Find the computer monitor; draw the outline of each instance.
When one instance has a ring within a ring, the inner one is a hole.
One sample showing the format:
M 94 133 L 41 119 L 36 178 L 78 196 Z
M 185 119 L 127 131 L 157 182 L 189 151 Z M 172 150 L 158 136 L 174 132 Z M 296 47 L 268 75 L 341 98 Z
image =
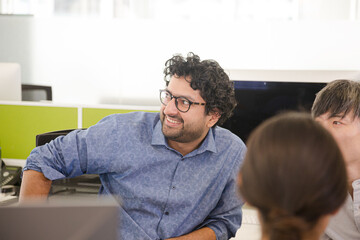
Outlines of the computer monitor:
M 52 99 L 52 87 L 50 86 L 39 85 L 31 84 L 23 84 L 21 85 L 22 89 L 22 101 L 51 101 Z
M 65 239 L 88 240 L 114 240 L 118 239 L 118 218 L 119 206 L 115 200 L 103 200 L 83 198 L 73 199 L 62 198 L 48 203 L 32 202 L 26 204 L 4 207 L 0 207 L 0 239 L 44 239 L 61 240 Z
M 241 138 L 245 143 L 253 129 L 265 120 L 279 113 L 292 110 L 310 112 L 314 100 L 317 92 L 319 92 L 327 83 L 305 82 L 283 82 L 261 81 L 234 81 L 235 92 L 235 96 L 238 104 L 235 109 L 233 116 L 226 121 L 223 125 L 223 127 L 228 129 Z
M 15 63 L 0 63 L 0 100 L 19 101 L 21 101 L 21 69 L 19 64 Z

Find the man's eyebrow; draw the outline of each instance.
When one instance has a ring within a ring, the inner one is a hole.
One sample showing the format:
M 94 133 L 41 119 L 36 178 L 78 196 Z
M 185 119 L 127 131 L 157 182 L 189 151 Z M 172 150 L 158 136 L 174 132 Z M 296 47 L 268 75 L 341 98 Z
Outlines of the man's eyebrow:
M 195 102 L 194 98 L 190 97 L 192 96 L 178 95 L 173 95 L 173 94 L 168 88 L 164 89 L 167 91 L 172 95 L 176 97 L 183 97 L 193 102 Z
M 345 119 L 346 121 L 347 115 L 347 114 L 342 113 L 339 113 L 335 114 L 330 115 L 329 119 L 330 118 L 340 118 L 341 120 Z

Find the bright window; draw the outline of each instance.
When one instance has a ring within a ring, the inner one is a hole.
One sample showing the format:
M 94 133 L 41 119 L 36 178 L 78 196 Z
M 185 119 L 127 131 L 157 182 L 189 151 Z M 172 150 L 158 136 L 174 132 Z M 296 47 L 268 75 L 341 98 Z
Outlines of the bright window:
M 0 13 L 5 14 L 30 14 L 38 17 L 49 16 L 83 17 L 133 19 L 165 20 L 170 21 L 228 21 L 232 22 L 241 21 L 285 21 L 308 20 L 353 20 L 360 19 L 360 0 L 0 0 Z

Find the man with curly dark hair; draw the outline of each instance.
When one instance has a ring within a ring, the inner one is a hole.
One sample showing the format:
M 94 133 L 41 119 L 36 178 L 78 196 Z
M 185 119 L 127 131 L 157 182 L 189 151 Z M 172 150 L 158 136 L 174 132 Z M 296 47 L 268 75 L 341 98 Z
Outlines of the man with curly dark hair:
M 185 58 L 177 54 L 166 62 L 165 73 L 166 88 L 160 91 L 161 108 L 159 113 L 139 112 L 110 115 L 86 130 L 76 130 L 63 137 L 59 137 L 47 145 L 34 149 L 28 158 L 23 174 L 23 180 L 20 196 L 20 202 L 34 196 L 47 196 L 52 180 L 64 177 L 72 177 L 87 173 L 99 173 L 102 184 L 99 194 L 110 194 L 121 197 L 119 235 L 119 239 L 143 239 L 148 240 L 173 238 L 178 239 L 216 239 L 226 240 L 234 236 L 241 223 L 241 209 L 242 203 L 237 194 L 236 180 L 238 171 L 246 150 L 245 144 L 235 135 L 229 131 L 218 126 L 228 118 L 236 105 L 233 86 L 227 75 L 217 62 L 210 60 L 201 61 L 197 55 L 190 53 Z
M 181 55 L 177 55 L 170 59 L 165 63 L 166 67 L 164 70 L 166 86 L 168 86 L 170 82 L 170 78 L 173 76 L 185 76 L 185 79 L 189 82 L 192 89 L 200 91 L 200 95 L 206 103 L 205 108 L 206 115 L 212 112 L 217 112 L 221 115 L 218 121 L 214 126 L 223 124 L 232 114 L 236 104 L 233 82 L 230 81 L 228 76 L 217 62 L 213 60 L 208 60 L 200 61 L 200 57 L 190 52 L 185 60 Z M 187 79 L 186 77 L 190 77 L 192 79 Z

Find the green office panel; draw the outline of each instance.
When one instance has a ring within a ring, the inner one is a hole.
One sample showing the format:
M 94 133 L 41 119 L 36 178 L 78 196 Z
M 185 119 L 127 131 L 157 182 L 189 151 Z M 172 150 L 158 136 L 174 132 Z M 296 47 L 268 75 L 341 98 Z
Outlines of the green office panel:
M 0 105 L 0 145 L 2 149 L 2 158 L 22 159 L 26 159 L 29 154 L 36 144 L 36 135 L 42 133 L 52 131 L 77 128 L 78 120 L 77 108 L 65 107 L 30 106 L 18 105 Z
M 90 108 L 83 108 L 83 116 L 82 124 L 83 128 L 87 128 L 93 125 L 94 125 L 103 118 L 109 115 L 117 113 L 127 113 L 137 111 L 142 111 L 140 110 L 134 110 L 114 109 L 110 109 Z M 146 111 L 149 112 L 159 112 L 157 111 Z

